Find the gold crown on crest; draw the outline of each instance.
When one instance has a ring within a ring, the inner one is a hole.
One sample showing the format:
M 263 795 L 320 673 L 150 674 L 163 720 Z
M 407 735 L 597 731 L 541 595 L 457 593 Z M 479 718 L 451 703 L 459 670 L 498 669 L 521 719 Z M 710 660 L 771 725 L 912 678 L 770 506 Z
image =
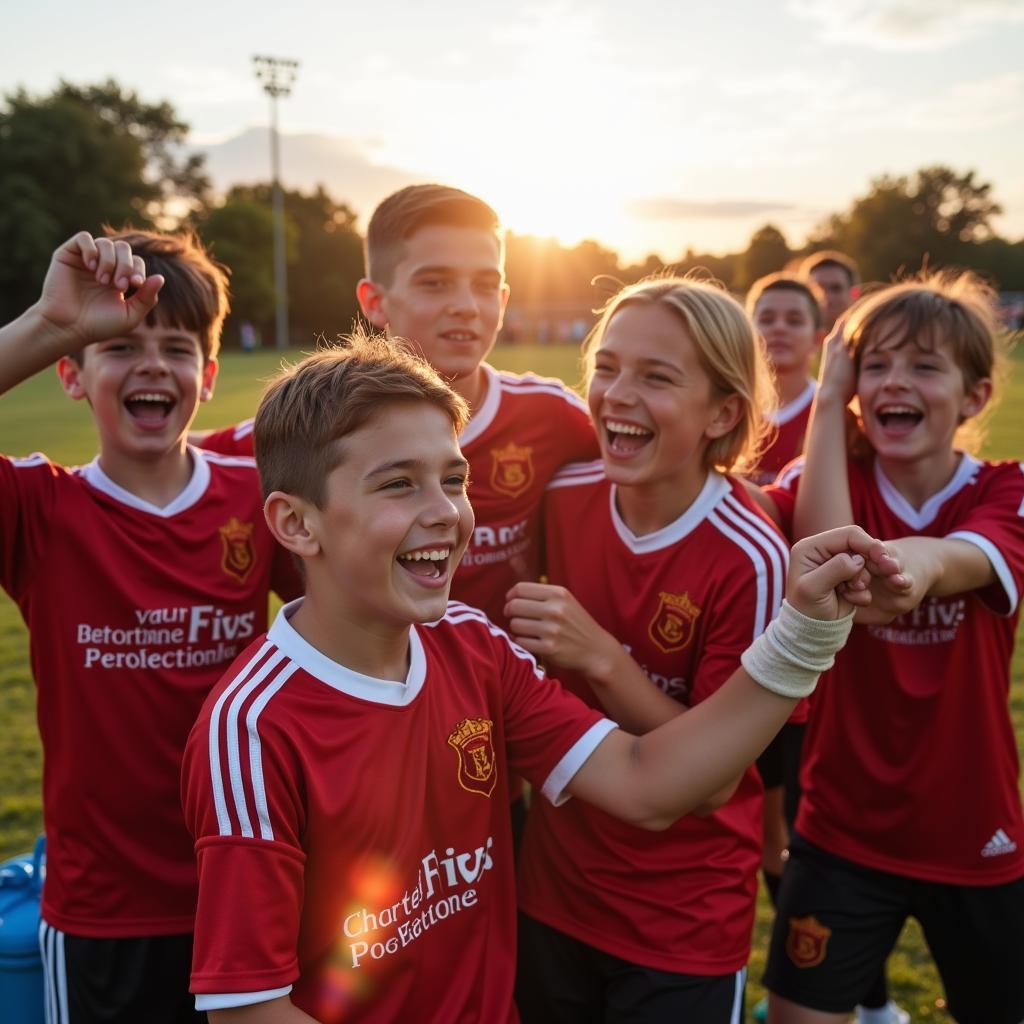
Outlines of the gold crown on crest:
M 677 595 L 664 592 L 660 592 L 660 597 L 665 605 L 678 609 L 686 614 L 693 615 L 699 614 L 701 609 L 690 599 L 687 592 Z
M 458 723 L 449 737 L 449 742 L 455 745 L 459 745 L 476 736 L 490 733 L 493 722 L 487 719 L 472 719 L 468 718 Z

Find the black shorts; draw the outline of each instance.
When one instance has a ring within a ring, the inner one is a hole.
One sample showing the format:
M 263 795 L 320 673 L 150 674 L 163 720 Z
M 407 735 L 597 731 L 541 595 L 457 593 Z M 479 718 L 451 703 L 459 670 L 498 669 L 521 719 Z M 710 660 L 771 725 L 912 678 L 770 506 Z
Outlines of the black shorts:
M 783 876 L 764 983 L 770 991 L 797 1004 L 824 1012 L 849 1013 L 871 990 L 909 915 L 918 920 L 941 977 L 950 1014 L 961 1024 L 1019 1024 L 1024 1018 L 1024 879 L 1001 885 L 973 887 L 918 880 L 868 868 L 830 854 L 796 835 Z
M 193 935 L 120 938 L 88 938 L 64 933 L 42 922 L 40 926 L 40 943 L 43 960 L 47 1024 L 204 1024 L 207 1014 L 194 1010 L 194 996 L 189 993 Z
M 801 790 L 799 780 L 803 744 L 806 727 L 805 723 L 791 723 L 787 722 L 758 759 L 756 765 L 766 790 L 780 786 L 784 787 L 784 814 L 788 827 L 792 830 L 798 807 Z
M 516 1002 L 523 1024 L 662 1024 L 667 1021 L 684 1021 L 696 1024 L 739 1024 L 744 1018 L 745 969 L 725 976 L 699 976 L 662 971 L 631 963 L 599 950 L 520 913 Z

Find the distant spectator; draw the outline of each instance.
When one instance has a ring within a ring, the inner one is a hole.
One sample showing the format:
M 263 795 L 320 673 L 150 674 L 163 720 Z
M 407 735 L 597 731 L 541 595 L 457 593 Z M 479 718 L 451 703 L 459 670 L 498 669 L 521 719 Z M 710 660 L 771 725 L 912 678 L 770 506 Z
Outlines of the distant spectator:
M 836 321 L 849 307 L 858 296 L 859 271 L 856 263 L 851 258 L 836 250 L 823 250 L 809 256 L 801 263 L 798 276 L 806 280 L 813 280 L 825 294 L 824 323 L 826 331 L 830 330 Z

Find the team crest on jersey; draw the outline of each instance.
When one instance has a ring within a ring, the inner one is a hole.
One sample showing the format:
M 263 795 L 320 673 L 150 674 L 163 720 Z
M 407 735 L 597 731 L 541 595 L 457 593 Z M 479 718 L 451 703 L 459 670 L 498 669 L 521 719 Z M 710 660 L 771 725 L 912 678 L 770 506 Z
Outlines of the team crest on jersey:
M 832 933 L 831 929 L 823 926 L 813 915 L 801 918 L 790 918 L 786 946 L 787 955 L 798 968 L 810 968 L 818 965 L 823 961 L 826 954 L 828 939 Z
M 242 522 L 233 516 L 219 530 L 222 543 L 222 569 L 242 583 L 246 582 L 255 562 L 255 556 L 252 540 L 253 524 Z
M 467 791 L 479 793 L 489 797 L 493 792 L 497 777 L 496 762 L 492 734 L 492 720 L 478 718 L 466 718 L 457 724 L 447 740 L 458 756 L 458 780 L 461 787 Z
M 690 599 L 688 593 L 676 594 L 661 592 L 659 606 L 649 626 L 649 635 L 658 648 L 665 653 L 674 653 L 687 647 L 692 642 L 696 620 L 701 613 L 701 608 Z
M 519 446 L 512 442 L 506 448 L 491 449 L 492 459 L 491 486 L 497 491 L 510 497 L 517 497 L 526 491 L 534 481 L 534 470 L 532 462 L 532 447 Z

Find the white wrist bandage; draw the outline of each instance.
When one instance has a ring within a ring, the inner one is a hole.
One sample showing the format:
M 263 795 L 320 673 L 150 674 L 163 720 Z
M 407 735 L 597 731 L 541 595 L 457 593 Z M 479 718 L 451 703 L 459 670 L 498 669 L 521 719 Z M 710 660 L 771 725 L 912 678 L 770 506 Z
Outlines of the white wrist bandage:
M 820 673 L 832 667 L 835 655 L 845 643 L 853 624 L 853 612 L 838 620 L 819 620 L 804 615 L 784 600 L 778 615 L 741 656 L 742 666 L 758 684 L 781 696 L 798 699 L 810 695 L 815 688 Z

